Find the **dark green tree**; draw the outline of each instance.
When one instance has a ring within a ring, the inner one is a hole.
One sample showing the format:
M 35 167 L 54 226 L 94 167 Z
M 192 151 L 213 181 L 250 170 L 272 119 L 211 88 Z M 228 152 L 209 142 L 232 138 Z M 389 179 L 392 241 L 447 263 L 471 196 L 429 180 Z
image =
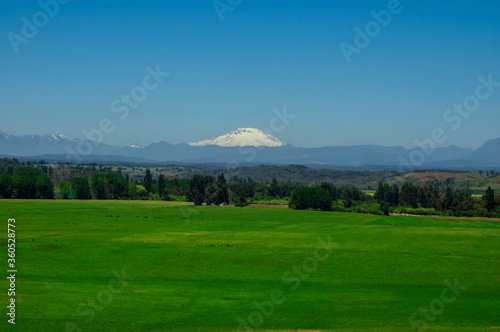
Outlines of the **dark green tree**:
M 36 198 L 43 199 L 53 199 L 54 197 L 54 186 L 52 182 L 45 174 L 42 176 L 37 176 L 35 181 L 36 191 Z
M 166 187 L 163 192 L 163 196 L 159 197 L 164 201 L 170 201 L 171 199 L 169 195 L 168 189 Z
M 378 186 L 376 190 L 374 195 L 374 199 L 380 204 L 386 201 L 386 195 L 384 185 L 382 181 L 379 181 Z
M 417 192 L 418 202 L 422 207 L 429 207 L 429 202 L 430 194 L 427 189 L 427 186 L 423 186 L 419 187 Z
M 94 195 L 96 199 L 120 199 L 128 196 L 128 187 L 127 182 L 123 176 L 115 173 L 107 173 L 105 174 L 99 174 L 92 177 L 90 183 L 91 188 Z
M 165 176 L 162 174 L 160 174 L 158 178 L 158 191 L 160 198 L 163 198 L 165 192 L 166 180 Z
M 92 193 L 96 200 L 97 199 L 106 199 L 106 187 L 104 182 L 104 178 L 102 174 L 98 175 L 94 175 L 90 180 L 90 186 Z
M 280 187 L 277 179 L 275 178 L 277 177 L 273 177 L 271 185 L 269 189 L 269 196 L 273 197 L 280 196 Z
M 153 183 L 151 172 L 149 168 L 148 169 L 147 167 L 146 172 L 144 179 L 144 186 L 148 193 L 152 192 L 151 191 L 152 185 L 152 181 Z
M 11 175 L 5 174 L 1 174 L 0 177 L 0 197 L 5 198 L 11 198 L 13 194 L 13 184 Z
M 69 185 L 68 182 L 60 180 L 58 185 L 60 193 L 62 199 L 68 199 L 70 194 L 70 192 L 71 190 Z
M 394 184 L 391 191 L 390 199 L 389 203 L 393 206 L 398 206 L 399 204 L 399 188 L 397 184 Z
M 381 202 L 380 204 L 382 213 L 387 216 L 390 214 L 390 204 L 387 202 Z
M 45 176 L 47 175 L 40 170 L 36 168 L 32 167 L 22 167 L 15 169 L 14 174 L 14 175 L 21 176 L 27 176 L 32 177 L 41 176 Z
M 331 197 L 332 201 L 336 201 L 339 197 L 339 195 L 337 189 L 333 184 L 326 182 L 322 182 L 320 187 L 328 191 Z
M 435 181 L 429 185 L 430 189 L 430 194 L 429 207 L 431 207 L 437 209 L 437 202 L 439 198 L 440 195 L 439 190 L 439 183 L 436 181 Z
M 204 202 L 208 205 L 215 204 L 217 199 L 217 191 L 214 183 L 212 182 L 214 181 L 206 181 L 205 183 Z
M 202 181 L 200 185 L 200 192 L 202 192 L 203 200 L 207 205 L 210 205 L 215 203 L 216 202 L 217 194 L 214 182 L 214 179 L 212 175 L 207 175 L 203 177 L 202 176 Z
M 91 193 L 90 189 L 89 182 L 87 179 L 80 177 L 75 177 L 70 180 L 70 184 L 71 190 L 74 195 L 76 199 L 91 199 Z
M 32 167 L 20 167 L 15 170 L 13 180 L 17 198 L 29 198 L 52 199 L 54 198 L 54 186 L 46 174 L 39 169 Z
M 215 186 L 216 195 L 215 204 L 227 204 L 229 203 L 229 199 L 228 186 L 227 181 L 224 176 L 224 175 L 223 171 L 219 172 L 216 179 Z
M 191 180 L 189 184 L 189 188 L 187 194 L 187 199 L 192 202 L 196 205 L 202 205 L 205 200 L 205 180 L 203 176 L 198 174 L 195 174 Z
M 494 210 L 495 206 L 495 199 L 494 190 L 490 187 L 488 187 L 488 188 L 483 196 L 483 200 L 485 201 L 488 212 L 492 212 Z
M 405 182 L 402 187 L 401 190 L 401 196 L 403 204 L 409 205 L 410 206 L 414 208 L 418 208 L 417 188 L 412 184 L 408 182 Z
M 453 200 L 454 198 L 453 193 L 450 187 L 446 187 L 445 195 L 444 200 L 444 208 L 447 210 L 451 208 L 452 206 Z
M 329 192 L 321 187 L 298 187 L 291 192 L 289 206 L 291 208 L 300 210 L 309 209 L 326 211 L 330 211 L 332 204 L 332 200 Z
M 106 197 L 109 199 L 120 199 L 128 195 L 128 189 L 127 182 L 122 175 L 110 173 L 104 175 L 104 179 L 106 191 Z
M 13 191 L 16 198 L 31 199 L 36 198 L 36 184 L 33 176 L 19 175 L 15 175 L 12 177 L 13 183 Z

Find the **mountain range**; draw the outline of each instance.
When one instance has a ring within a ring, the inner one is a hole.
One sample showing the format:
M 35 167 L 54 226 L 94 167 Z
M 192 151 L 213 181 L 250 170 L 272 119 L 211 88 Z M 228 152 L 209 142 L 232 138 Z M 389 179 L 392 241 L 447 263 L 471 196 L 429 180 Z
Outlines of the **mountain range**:
M 419 168 L 477 169 L 500 167 L 500 138 L 489 140 L 476 150 L 454 146 L 440 147 L 430 150 L 418 148 L 410 149 L 399 146 L 360 145 L 354 146 L 329 146 L 314 148 L 295 147 L 271 135 L 254 128 L 240 128 L 230 133 L 198 142 L 173 144 L 162 141 L 145 146 L 134 145 L 126 146 L 113 146 L 103 143 L 72 138 L 62 135 L 13 135 L 0 130 L 0 156 L 37 160 L 81 162 L 130 162 L 159 163 L 172 162 L 205 164 L 210 163 L 238 165 L 271 164 L 299 164 L 320 167 L 362 167 L 378 169 L 395 169 L 399 168 L 403 170 Z

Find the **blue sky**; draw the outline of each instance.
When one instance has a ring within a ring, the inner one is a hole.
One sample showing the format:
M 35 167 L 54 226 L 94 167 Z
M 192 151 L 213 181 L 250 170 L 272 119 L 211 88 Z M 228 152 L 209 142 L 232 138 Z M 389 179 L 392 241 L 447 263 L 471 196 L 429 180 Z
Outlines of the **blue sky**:
M 445 111 L 474 93 L 480 76 L 492 75 L 494 81 L 500 81 L 500 1 L 401 1 L 401 13 L 391 14 L 391 22 L 372 37 L 369 44 L 347 62 L 339 46 L 343 42 L 354 45 L 355 27 L 363 29 L 372 20 L 371 11 L 387 10 L 389 1 L 280 1 L 246 0 L 224 13 L 222 22 L 212 1 L 73 1 L 59 6 L 59 12 L 40 27 L 36 36 L 19 45 L 17 54 L 8 36 L 11 32 L 23 37 L 23 16 L 30 21 L 42 9 L 37 1 L 0 1 L 0 128 L 14 134 L 32 134 L 60 133 L 73 137 L 83 137 L 82 130 L 98 129 L 100 120 L 107 118 L 113 122 L 114 130 L 104 135 L 105 143 L 120 145 L 135 143 L 146 144 L 163 140 L 172 143 L 195 141 L 223 134 L 240 127 L 266 128 L 274 116 L 273 109 L 284 109 L 297 116 L 277 137 L 297 146 L 312 147 L 316 146 L 369 144 L 415 146 L 415 140 L 430 138 L 433 128 L 443 128 L 448 138 L 443 144 L 477 148 L 486 140 L 500 137 L 500 87 L 455 129 L 442 119 Z M 122 120 L 111 109 L 112 102 L 141 84 L 149 66 L 157 67 L 170 74 Z

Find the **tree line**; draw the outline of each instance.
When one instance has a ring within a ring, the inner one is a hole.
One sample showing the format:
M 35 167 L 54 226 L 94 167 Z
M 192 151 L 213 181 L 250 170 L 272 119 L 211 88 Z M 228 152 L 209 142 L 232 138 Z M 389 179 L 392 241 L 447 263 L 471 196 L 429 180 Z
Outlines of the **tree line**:
M 406 181 L 402 186 L 401 189 L 396 185 L 391 186 L 386 183 L 380 182 L 373 198 L 382 206 L 385 211 L 392 208 L 397 211 L 396 207 L 406 207 L 412 209 L 419 209 L 420 214 L 424 214 L 434 212 L 445 215 L 454 216 L 468 216 L 466 217 L 480 216 L 491 217 L 500 216 L 500 196 L 495 196 L 494 190 L 490 187 L 485 190 L 484 194 L 481 198 L 473 197 L 470 191 L 457 192 L 448 187 L 442 192 L 438 183 L 434 182 L 427 185 L 415 185 Z
M 88 179 L 84 177 L 73 177 L 68 181 L 60 180 L 56 188 L 49 177 L 51 167 L 43 167 L 21 166 L 15 158 L 11 165 L 0 159 L 0 198 L 39 199 L 52 199 L 56 198 L 67 199 L 71 198 L 78 199 L 159 199 L 170 200 L 169 191 L 175 194 L 184 195 L 187 187 L 186 180 L 168 180 L 161 173 L 157 179 L 153 179 L 151 172 L 148 168 L 143 181 L 129 181 L 128 177 L 123 175 L 120 168 L 115 172 L 111 172 L 109 168 L 100 168 L 101 173 L 95 174 Z
M 8 174 L 0 174 L 0 196 L 3 198 L 15 198 L 32 199 L 36 198 L 41 199 L 54 199 L 54 186 L 52 182 L 43 172 L 36 168 L 28 167 L 19 167 L 12 170 L 12 175 Z
M 51 199 L 55 198 L 68 199 L 93 199 L 186 200 L 198 205 L 206 204 L 211 205 L 232 204 L 236 206 L 245 206 L 255 200 L 278 198 L 289 200 L 289 207 L 293 209 L 305 209 L 383 214 L 396 213 L 436 214 L 471 217 L 475 216 L 496 217 L 500 216 L 500 198 L 490 186 L 481 197 L 474 197 L 469 190 L 455 191 L 445 183 L 434 182 L 423 185 L 416 185 L 406 181 L 401 187 L 380 182 L 373 197 L 354 187 L 338 187 L 328 182 L 323 182 L 319 185 L 306 186 L 288 181 L 280 182 L 274 177 L 270 184 L 255 181 L 250 178 L 229 182 L 226 178 L 224 172 L 219 172 L 217 176 L 194 174 L 191 179 L 167 179 L 162 173 L 155 177 L 148 167 L 142 180 L 132 180 L 122 174 L 120 166 L 115 172 L 109 167 L 90 168 L 90 172 L 96 173 L 88 178 L 79 176 L 71 177 L 69 181 L 59 180 L 56 188 L 49 177 L 51 168 L 43 164 L 23 166 L 17 159 L 0 159 L 0 198 Z
M 364 193 L 356 188 L 343 187 L 339 188 L 328 182 L 323 182 L 320 186 L 298 187 L 291 192 L 289 207 L 293 209 L 310 209 L 314 210 L 368 213 L 376 214 L 405 213 L 420 215 L 434 215 L 476 217 L 500 217 L 500 195 L 495 196 L 494 190 L 489 186 L 481 197 L 473 197 L 470 191 L 462 192 L 454 191 L 448 186 L 443 192 L 437 182 L 419 186 L 406 181 L 400 188 L 397 184 L 390 185 L 381 181 L 373 197 Z
M 354 206 L 370 200 L 371 197 L 355 187 L 337 187 L 331 183 L 327 182 L 322 182 L 320 186 L 302 187 L 298 187 L 292 190 L 289 203 L 289 207 L 293 209 L 298 209 L 302 210 L 307 209 L 327 211 L 332 211 L 332 210 L 349 212 Z

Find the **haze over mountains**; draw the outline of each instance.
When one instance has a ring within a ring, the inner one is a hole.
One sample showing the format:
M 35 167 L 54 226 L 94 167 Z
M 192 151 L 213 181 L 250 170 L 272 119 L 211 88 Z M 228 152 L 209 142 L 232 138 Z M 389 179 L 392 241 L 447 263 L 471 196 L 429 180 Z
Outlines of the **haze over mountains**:
M 354 146 L 330 146 L 314 148 L 294 147 L 275 137 L 253 128 L 240 128 L 228 134 L 192 143 L 169 144 L 163 141 L 143 147 L 138 145 L 122 146 L 113 146 L 102 143 L 71 138 L 63 135 L 28 135 L 16 136 L 0 130 L 0 156 L 17 157 L 28 157 L 32 160 L 87 162 L 93 161 L 154 162 L 208 163 L 249 165 L 254 164 L 296 164 L 324 166 L 387 168 L 392 169 L 400 167 L 404 170 L 416 168 L 481 169 L 488 167 L 500 167 L 500 138 L 489 140 L 476 150 L 454 146 L 431 149 L 409 149 L 399 146 L 358 145 Z

